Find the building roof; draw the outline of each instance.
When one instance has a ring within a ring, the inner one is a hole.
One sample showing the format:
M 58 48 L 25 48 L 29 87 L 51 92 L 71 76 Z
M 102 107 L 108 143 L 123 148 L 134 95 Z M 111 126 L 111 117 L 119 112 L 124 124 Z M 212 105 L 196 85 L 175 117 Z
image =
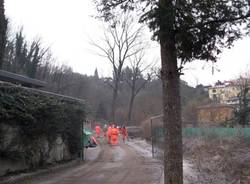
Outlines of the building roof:
M 21 84 L 23 86 L 28 87 L 39 88 L 44 87 L 46 86 L 46 82 L 41 81 L 17 74 L 16 74 L 2 70 L 0 70 L 0 81 L 9 82 L 16 84 Z
M 231 108 L 236 108 L 234 106 L 227 104 L 208 104 L 210 105 L 199 106 L 198 109 L 202 109 L 217 108 L 222 108 L 226 107 Z

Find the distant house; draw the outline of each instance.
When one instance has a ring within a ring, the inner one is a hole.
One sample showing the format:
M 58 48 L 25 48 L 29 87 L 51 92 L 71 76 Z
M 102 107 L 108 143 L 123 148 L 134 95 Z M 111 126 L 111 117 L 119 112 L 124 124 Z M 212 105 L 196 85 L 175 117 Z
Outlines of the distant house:
M 209 105 L 203 106 L 198 107 L 197 112 L 197 119 L 199 123 L 209 123 L 213 124 L 226 122 L 227 121 L 233 119 L 235 115 L 235 110 L 236 110 L 234 106 L 225 104 L 213 104 Z
M 237 85 L 232 81 L 227 81 L 225 82 L 217 82 L 215 86 L 211 87 L 208 88 L 209 98 L 215 102 L 218 103 L 223 104 L 227 104 L 234 105 L 239 104 L 239 101 L 238 96 L 240 92 L 240 89 L 238 85 Z

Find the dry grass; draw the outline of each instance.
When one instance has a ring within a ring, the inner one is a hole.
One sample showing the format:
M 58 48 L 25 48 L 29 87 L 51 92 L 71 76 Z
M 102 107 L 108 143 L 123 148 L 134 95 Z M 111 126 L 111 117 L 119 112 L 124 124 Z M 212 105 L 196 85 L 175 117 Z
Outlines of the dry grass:
M 197 183 L 207 184 L 205 183 L 214 184 L 250 184 L 250 140 L 247 141 L 239 138 L 228 139 L 211 139 L 195 138 L 189 139 L 184 139 L 184 151 L 185 157 L 191 160 L 193 164 L 194 168 L 193 169 L 197 171 Z

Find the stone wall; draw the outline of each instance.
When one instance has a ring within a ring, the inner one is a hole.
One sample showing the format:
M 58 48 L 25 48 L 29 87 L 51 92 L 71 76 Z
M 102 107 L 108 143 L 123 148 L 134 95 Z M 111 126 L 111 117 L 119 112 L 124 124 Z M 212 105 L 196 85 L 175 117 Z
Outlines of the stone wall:
M 0 151 L 2 156 L 0 159 L 0 166 L 1 164 L 0 172 L 0 176 L 10 172 L 21 170 L 38 167 L 43 165 L 56 163 L 57 162 L 74 159 L 70 153 L 69 149 L 67 144 L 60 135 L 57 135 L 56 139 L 50 140 L 46 137 L 38 137 L 35 139 L 29 141 L 29 144 L 25 144 L 20 140 L 21 135 L 19 134 L 18 127 L 12 127 L 7 124 L 1 124 L 0 129 L 3 130 L 1 136 L 0 147 Z
M 81 125 L 85 119 L 85 113 L 84 104 L 77 102 L 68 101 L 64 99 L 53 96 L 49 96 L 40 92 L 31 91 L 27 88 L 0 83 L 0 167 L 0 176 L 13 172 L 40 167 L 49 164 L 55 164 L 59 162 L 73 159 L 77 157 L 79 153 L 80 143 L 80 129 Z

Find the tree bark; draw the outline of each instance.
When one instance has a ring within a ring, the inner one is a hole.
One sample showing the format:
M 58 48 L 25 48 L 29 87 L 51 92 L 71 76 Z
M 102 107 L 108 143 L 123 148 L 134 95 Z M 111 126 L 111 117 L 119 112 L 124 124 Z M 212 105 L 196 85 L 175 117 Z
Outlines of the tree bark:
M 135 95 L 133 91 L 130 98 L 129 106 L 128 115 L 128 123 L 127 121 L 128 125 L 131 124 L 132 115 L 132 111 L 135 97 Z
M 113 90 L 113 94 L 111 108 L 111 118 L 112 122 L 115 122 L 115 114 L 117 101 L 118 93 L 118 87 L 119 89 L 118 83 L 116 80 L 115 83 Z
M 177 64 L 177 60 L 175 56 L 175 52 L 173 49 L 173 44 L 171 40 L 163 40 L 161 44 L 162 75 L 163 95 L 163 109 L 164 119 L 163 117 L 165 131 L 166 131 L 165 137 L 165 141 L 166 147 L 165 145 L 164 164 L 165 184 L 183 184 L 183 178 L 182 159 L 183 159 L 182 152 L 182 130 L 181 115 L 180 92 L 180 87 L 179 74 Z
M 161 54 L 162 70 L 161 70 L 163 97 L 163 117 L 165 132 L 166 130 L 165 137 L 164 164 L 164 184 L 183 184 L 183 163 L 182 140 L 182 131 L 181 114 L 180 91 L 180 74 L 178 70 L 176 50 L 175 43 L 175 36 L 173 27 L 175 18 L 174 12 L 174 8 L 171 0 L 160 0 L 160 5 L 162 9 L 160 20 L 161 20 L 160 27 L 160 38 Z
M 5 50 L 6 38 L 7 22 L 7 21 L 5 17 L 4 0 L 0 0 L 0 69 L 2 68 L 4 56 Z

